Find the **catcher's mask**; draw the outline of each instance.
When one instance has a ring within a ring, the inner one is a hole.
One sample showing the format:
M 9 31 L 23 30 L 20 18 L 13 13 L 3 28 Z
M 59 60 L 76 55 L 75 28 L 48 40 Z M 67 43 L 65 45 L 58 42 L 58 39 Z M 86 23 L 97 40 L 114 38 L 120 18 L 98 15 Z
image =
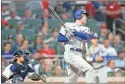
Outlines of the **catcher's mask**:
M 28 63 L 29 63 L 32 58 L 30 51 L 26 50 L 22 51 L 24 52 L 24 59 L 25 61 L 23 62 Z

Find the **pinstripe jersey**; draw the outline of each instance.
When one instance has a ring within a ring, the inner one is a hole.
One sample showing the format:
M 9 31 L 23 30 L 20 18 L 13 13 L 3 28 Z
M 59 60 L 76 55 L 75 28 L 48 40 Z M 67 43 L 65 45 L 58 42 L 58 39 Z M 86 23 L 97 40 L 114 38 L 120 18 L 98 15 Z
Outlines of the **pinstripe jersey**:
M 103 45 L 99 44 L 96 44 L 98 45 L 94 48 L 93 46 L 90 46 L 89 51 L 90 57 L 93 57 L 91 58 L 98 56 L 106 56 L 107 54 L 105 49 Z M 106 65 L 106 63 L 104 59 L 103 62 L 97 63 L 98 62 L 94 62 L 92 63 L 93 67 L 94 68 L 98 68 L 102 66 Z
M 83 49 L 83 47 L 84 45 L 83 45 L 83 40 L 76 36 L 71 36 L 69 33 L 66 33 L 66 29 L 63 27 L 61 28 L 59 33 L 60 33 L 65 36 L 69 38 L 70 38 L 69 41 L 65 44 L 65 52 L 69 52 L 69 50 L 70 48 L 80 48 L 80 49 Z M 75 23 L 67 22 L 67 23 L 65 23 L 65 25 L 68 28 L 71 29 L 69 30 L 70 31 L 70 30 L 75 30 L 79 32 L 85 32 L 87 33 L 90 34 L 90 29 L 89 28 L 82 25 L 81 26 L 75 24 Z M 71 38 L 70 37 L 71 37 Z

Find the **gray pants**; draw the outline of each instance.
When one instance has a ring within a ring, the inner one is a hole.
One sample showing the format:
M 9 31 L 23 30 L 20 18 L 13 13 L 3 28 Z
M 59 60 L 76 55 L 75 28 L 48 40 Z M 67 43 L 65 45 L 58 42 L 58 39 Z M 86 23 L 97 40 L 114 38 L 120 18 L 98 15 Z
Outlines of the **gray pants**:
M 107 67 L 106 66 L 99 69 L 95 69 L 96 82 L 101 83 L 107 83 L 108 81 L 107 71 Z
M 82 57 L 82 54 L 76 53 L 71 52 L 73 53 L 68 52 L 70 53 L 64 55 L 65 62 L 66 61 L 69 65 L 68 69 L 67 67 L 68 75 L 68 79 L 64 82 L 67 84 L 76 84 L 77 82 L 77 80 L 79 76 L 80 72 L 84 72 L 85 74 L 85 82 L 88 83 L 95 83 L 95 74 L 94 70 L 90 64 L 85 61 Z

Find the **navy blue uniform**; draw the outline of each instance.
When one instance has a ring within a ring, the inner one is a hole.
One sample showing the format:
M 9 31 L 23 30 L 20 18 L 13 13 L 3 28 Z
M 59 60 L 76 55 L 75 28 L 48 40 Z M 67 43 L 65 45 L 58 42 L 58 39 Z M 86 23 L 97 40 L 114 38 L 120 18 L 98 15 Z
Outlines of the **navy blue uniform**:
M 32 68 L 27 64 L 21 64 L 23 65 L 18 64 L 15 62 L 7 66 L 2 74 L 2 81 L 0 82 L 4 83 L 4 82 L 9 79 L 13 79 L 13 82 L 15 82 L 15 80 L 18 81 L 16 80 L 21 80 L 23 83 L 23 81 L 28 73 L 29 71 L 30 73 L 34 72 L 34 69 Z M 19 79 L 18 78 L 19 76 Z M 6 80 L 5 81 L 5 79 L 6 79 Z M 15 79 L 15 78 L 16 78 L 16 79 Z

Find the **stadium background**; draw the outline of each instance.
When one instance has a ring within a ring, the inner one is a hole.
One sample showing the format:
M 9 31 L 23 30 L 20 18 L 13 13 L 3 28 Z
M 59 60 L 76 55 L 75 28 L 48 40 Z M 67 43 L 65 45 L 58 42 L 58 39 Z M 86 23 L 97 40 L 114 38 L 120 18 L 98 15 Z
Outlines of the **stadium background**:
M 113 10 L 110 10 L 110 6 L 112 7 L 112 3 L 108 4 L 112 0 L 100 0 L 91 1 L 83 0 L 85 1 L 79 0 L 27 0 L 2 0 L 2 7 L 1 11 L 2 15 L 1 22 L 2 23 L 1 28 L 1 33 L 2 51 L 1 55 L 2 61 L 2 65 L 1 70 L 3 71 L 6 66 L 13 60 L 12 57 L 14 51 L 18 49 L 25 49 L 29 50 L 32 54 L 33 59 L 31 61 L 33 65 L 40 64 L 45 66 L 40 66 L 40 72 L 44 72 L 49 78 L 50 76 L 50 81 L 54 80 L 56 79 L 51 79 L 51 77 L 67 77 L 66 70 L 67 64 L 64 62 L 63 55 L 64 50 L 63 43 L 59 43 L 56 41 L 57 35 L 58 37 L 58 32 L 61 26 L 61 24 L 60 24 L 49 10 L 47 6 L 48 6 L 48 1 L 49 1 L 64 22 L 68 21 L 73 22 L 73 20 L 72 15 L 74 11 L 80 8 L 84 8 L 89 14 L 88 20 L 86 26 L 90 27 L 91 31 L 98 34 L 100 38 L 99 37 L 99 42 L 103 44 L 104 46 L 104 43 L 105 39 L 109 39 L 110 45 L 112 47 L 116 50 L 117 54 L 118 55 L 113 57 L 115 58 L 109 60 L 109 64 L 107 66 L 112 69 L 114 69 L 112 71 L 108 73 L 109 78 L 115 78 L 110 80 L 115 82 L 118 76 L 119 77 L 120 77 L 117 81 L 125 81 L 124 76 L 125 78 L 125 62 L 123 66 L 121 66 L 121 62 L 116 62 L 117 59 L 119 59 L 119 55 L 123 54 L 123 59 L 121 59 L 123 63 L 125 60 L 125 43 L 124 45 L 125 39 L 125 1 L 123 0 L 113 0 L 119 2 L 116 2 L 116 6 L 113 11 L 118 11 L 116 10 L 122 9 L 121 10 L 118 15 L 115 16 L 110 18 L 107 14 L 107 10 L 111 11 Z M 43 64 L 43 60 L 39 60 L 37 59 L 41 58 L 45 59 Z M 90 42 L 89 41 L 89 46 L 91 46 Z M 61 82 L 65 79 L 62 78 Z M 32 82 L 28 80 L 27 78 L 28 82 Z M 116 64 L 113 63 L 115 62 Z

